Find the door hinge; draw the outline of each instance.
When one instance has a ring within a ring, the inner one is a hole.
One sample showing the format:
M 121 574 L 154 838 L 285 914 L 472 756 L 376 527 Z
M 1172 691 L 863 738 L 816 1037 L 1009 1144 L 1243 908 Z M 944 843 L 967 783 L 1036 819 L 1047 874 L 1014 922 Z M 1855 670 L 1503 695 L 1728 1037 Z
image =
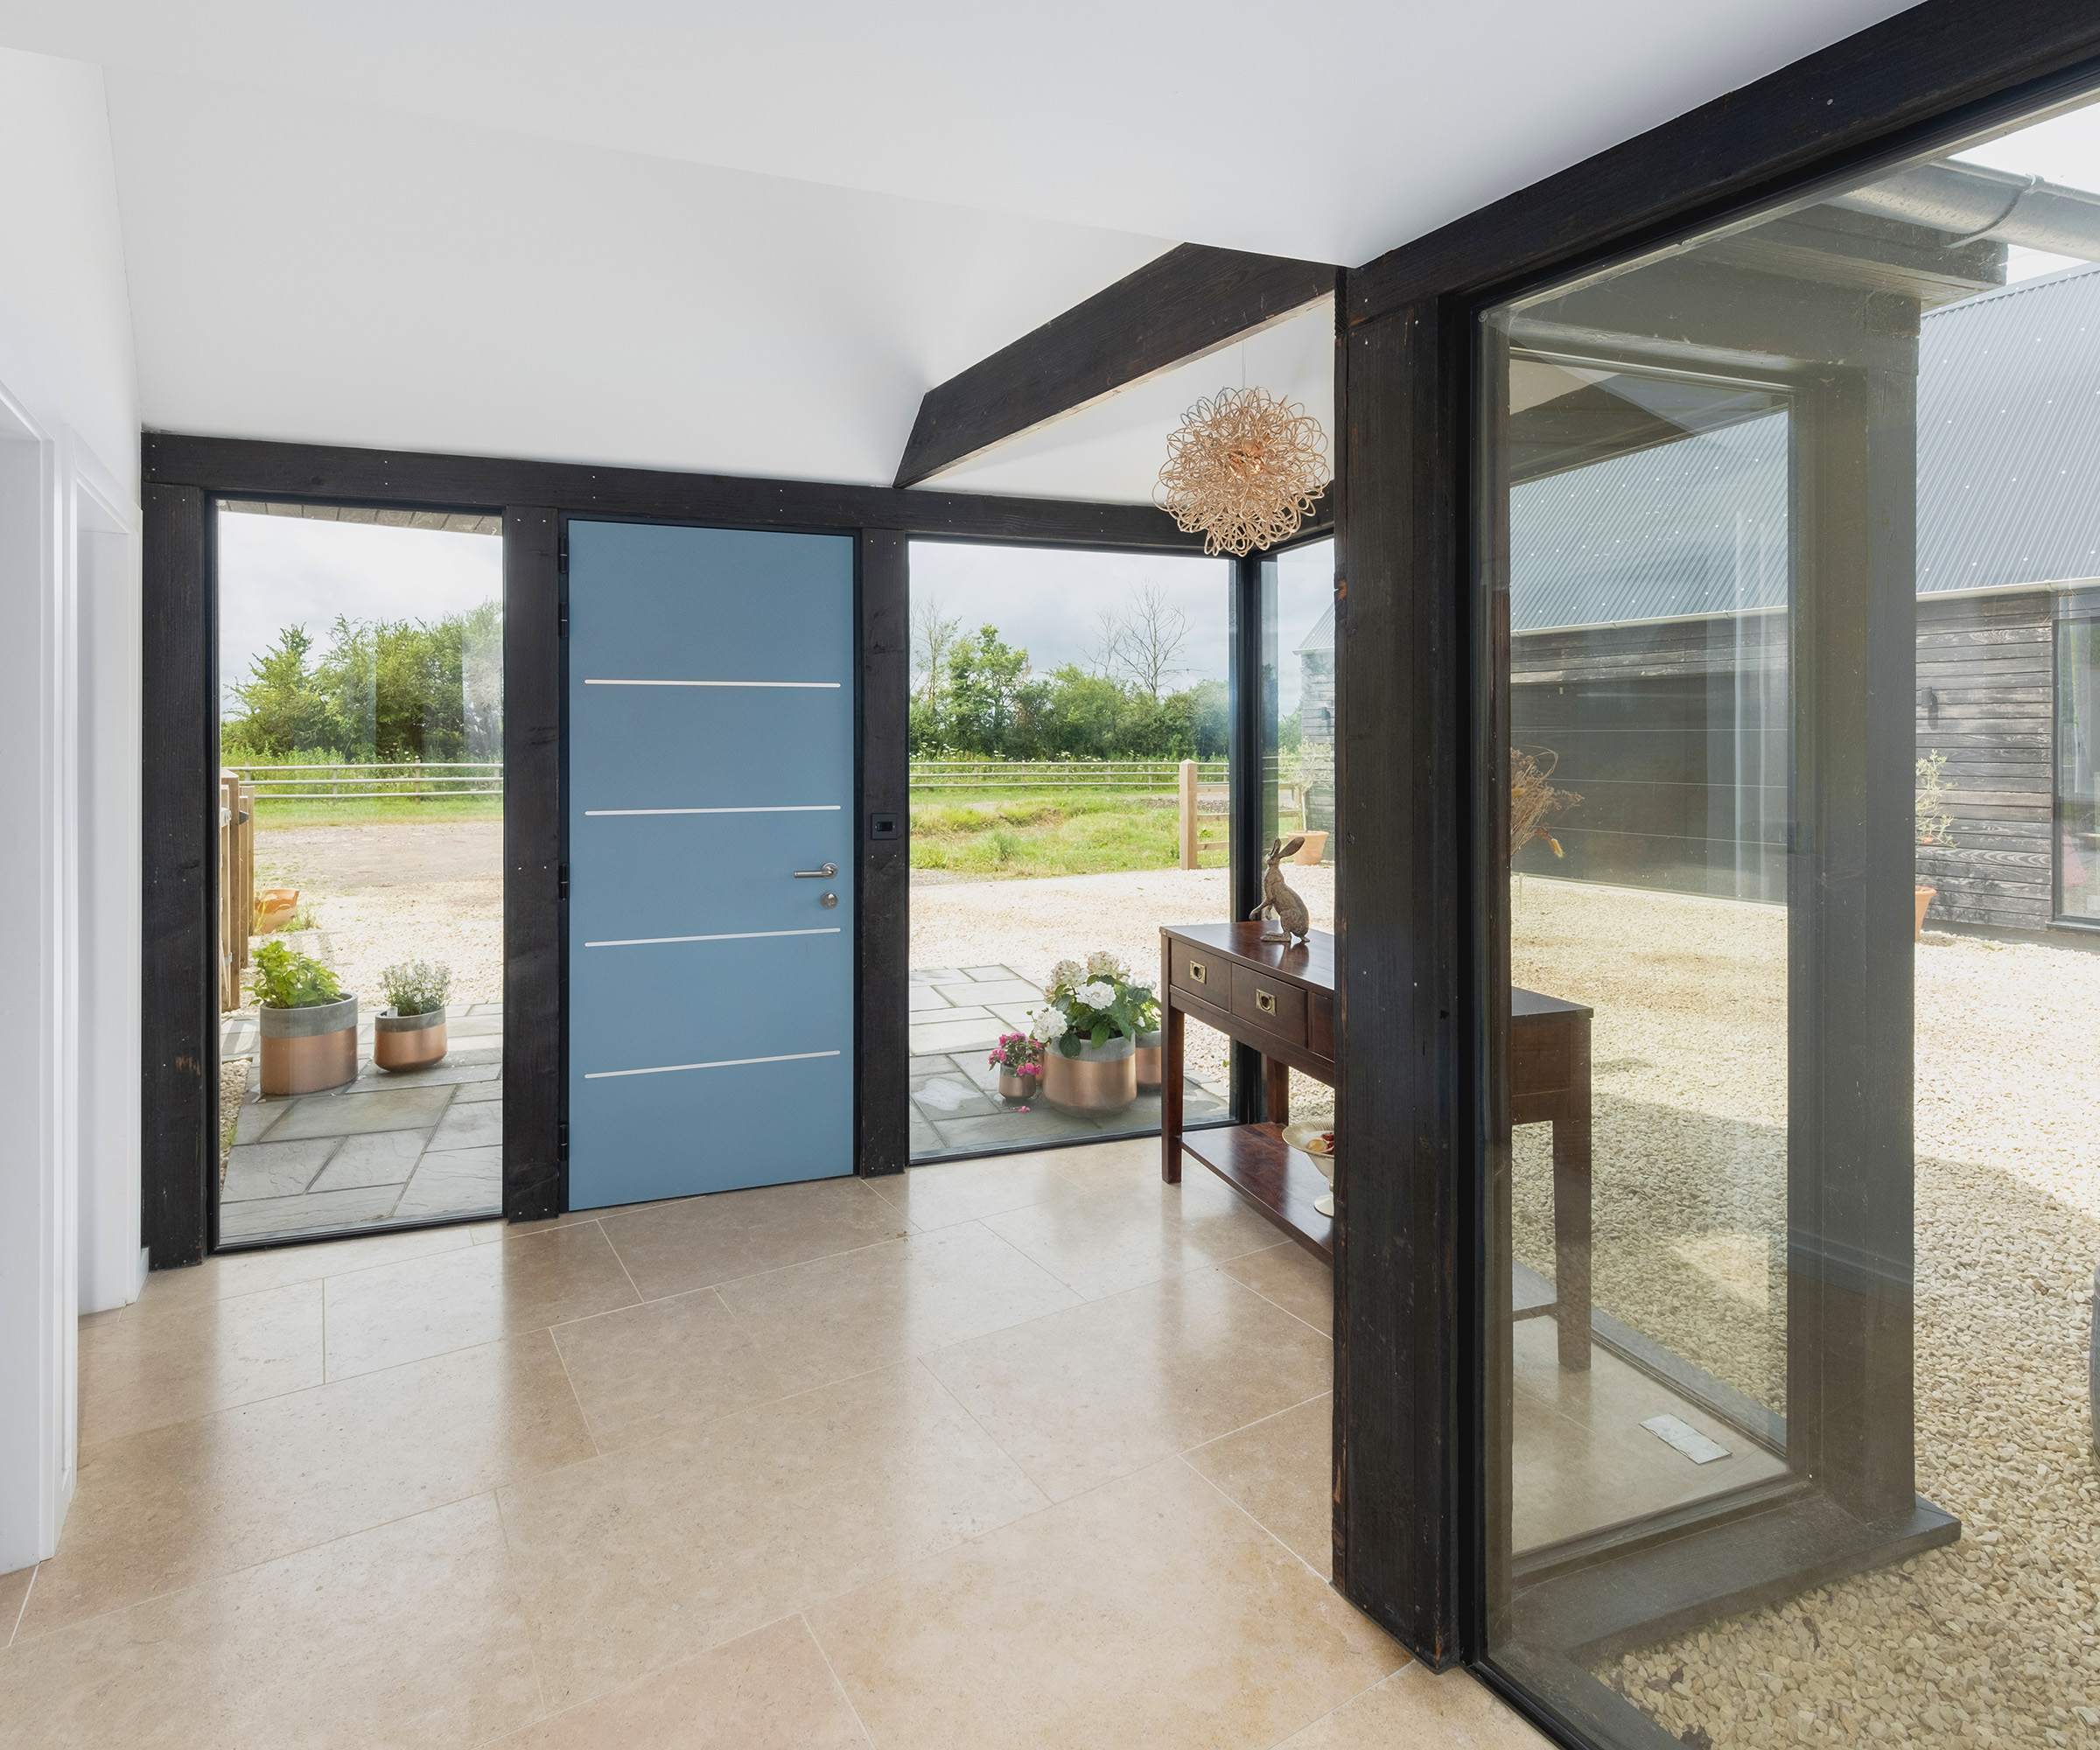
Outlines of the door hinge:
M 557 1123 L 557 1150 L 559 1157 L 564 1159 L 567 1158 L 569 1144 L 569 1127 L 568 1121 L 564 1120 Z
M 569 612 L 567 604 L 564 600 L 559 606 L 557 616 L 557 636 L 566 638 L 569 627 Z
M 557 897 L 560 900 L 566 901 L 569 897 L 569 868 L 565 863 L 559 865 L 558 875 Z

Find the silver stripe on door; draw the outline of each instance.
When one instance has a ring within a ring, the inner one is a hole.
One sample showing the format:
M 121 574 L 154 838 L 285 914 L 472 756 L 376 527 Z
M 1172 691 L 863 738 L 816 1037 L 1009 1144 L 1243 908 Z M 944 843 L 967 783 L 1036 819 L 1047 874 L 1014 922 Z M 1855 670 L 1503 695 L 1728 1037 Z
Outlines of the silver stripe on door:
M 630 1069 L 585 1073 L 584 1080 L 605 1079 L 816 1059 L 839 1057 L 844 1054 L 838 1050 L 824 1051 Z
M 588 948 L 665 944 L 714 941 L 753 939 L 842 933 L 842 926 L 820 928 L 683 935 L 653 938 L 624 939 L 587 942 L 583 945 Z
M 586 817 L 638 816 L 738 814 L 767 812 L 794 812 L 839 811 L 843 805 L 788 805 L 773 806 L 606 809 L 586 809 Z
M 587 678 L 583 682 L 585 686 L 644 686 L 723 688 L 770 688 L 838 690 L 844 683 L 778 681 L 646 679 Z

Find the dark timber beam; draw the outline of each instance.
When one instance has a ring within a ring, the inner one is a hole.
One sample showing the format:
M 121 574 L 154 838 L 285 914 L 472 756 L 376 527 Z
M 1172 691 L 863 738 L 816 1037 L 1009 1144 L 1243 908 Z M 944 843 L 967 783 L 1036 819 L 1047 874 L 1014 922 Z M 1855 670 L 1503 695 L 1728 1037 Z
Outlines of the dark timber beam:
M 997 444 L 1183 361 L 1200 355 L 1334 293 L 1338 270 L 1319 263 L 1183 244 L 926 393 L 894 485 L 911 487 Z

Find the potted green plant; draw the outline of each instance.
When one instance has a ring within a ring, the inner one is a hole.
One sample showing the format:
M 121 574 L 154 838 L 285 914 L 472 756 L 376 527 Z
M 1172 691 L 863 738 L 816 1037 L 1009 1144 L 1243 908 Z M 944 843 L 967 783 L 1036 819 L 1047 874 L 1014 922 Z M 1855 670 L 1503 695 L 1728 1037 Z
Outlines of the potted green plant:
M 1921 847 L 1953 848 L 1956 842 L 1951 836 L 1952 816 L 1946 808 L 1942 777 L 1946 757 L 1935 749 L 1929 755 L 1917 759 L 1914 806 L 1917 844 Z M 1921 938 L 1928 906 L 1937 892 L 1935 887 L 1914 881 L 1914 939 Z
M 1068 960 L 1053 968 L 1046 990 L 1050 1002 L 1032 1017 L 1032 1035 L 1044 1045 L 1042 1096 L 1052 1105 L 1070 1112 L 1095 1114 L 1119 1111 L 1135 1102 L 1138 1091 L 1137 1054 L 1139 1035 L 1158 1024 L 1158 1004 L 1150 986 L 1138 983 L 1115 955 L 1097 950 L 1083 964 Z
M 378 1068 L 392 1072 L 426 1068 L 442 1060 L 448 1048 L 445 1005 L 451 978 L 449 965 L 418 961 L 391 965 L 382 971 L 381 982 L 389 1006 L 374 1018 L 373 1060 Z
M 337 975 L 325 964 L 273 940 L 257 950 L 252 977 L 259 1011 L 261 1093 L 267 1096 L 303 1094 L 340 1086 L 354 1080 L 357 1073 L 357 998 L 342 993 Z
M 1035 1097 L 1041 1075 L 1043 1047 L 1040 1042 L 1024 1032 L 1004 1033 L 989 1056 L 989 1062 L 998 1070 L 998 1083 L 999 1095 L 1007 1100 L 1031 1101 Z

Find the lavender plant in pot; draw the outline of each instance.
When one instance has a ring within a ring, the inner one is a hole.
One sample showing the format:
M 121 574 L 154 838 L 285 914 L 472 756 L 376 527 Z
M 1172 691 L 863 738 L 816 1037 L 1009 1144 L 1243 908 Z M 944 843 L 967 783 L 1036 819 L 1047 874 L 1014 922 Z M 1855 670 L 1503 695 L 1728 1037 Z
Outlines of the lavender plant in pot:
M 427 1068 L 443 1059 L 448 1048 L 445 1006 L 451 976 L 448 965 L 418 961 L 388 967 L 381 974 L 382 984 L 389 1007 L 374 1018 L 374 1063 L 390 1073 Z
M 1158 1026 L 1158 1003 L 1150 986 L 1136 983 L 1127 968 L 1112 954 L 1097 950 L 1083 964 L 1068 960 L 1053 968 L 1046 991 L 1051 1001 L 1032 1018 L 1033 1037 L 1044 1043 L 1042 1096 L 1049 1104 L 1069 1112 L 1096 1114 L 1120 1111 L 1136 1101 L 1138 1091 L 1137 1053 L 1139 1036 Z
M 332 1088 L 354 1081 L 357 1072 L 357 998 L 342 994 L 337 975 L 326 965 L 277 942 L 268 942 L 257 951 L 252 977 L 257 1002 L 261 1041 L 260 1089 L 264 1096 L 297 1095 Z

